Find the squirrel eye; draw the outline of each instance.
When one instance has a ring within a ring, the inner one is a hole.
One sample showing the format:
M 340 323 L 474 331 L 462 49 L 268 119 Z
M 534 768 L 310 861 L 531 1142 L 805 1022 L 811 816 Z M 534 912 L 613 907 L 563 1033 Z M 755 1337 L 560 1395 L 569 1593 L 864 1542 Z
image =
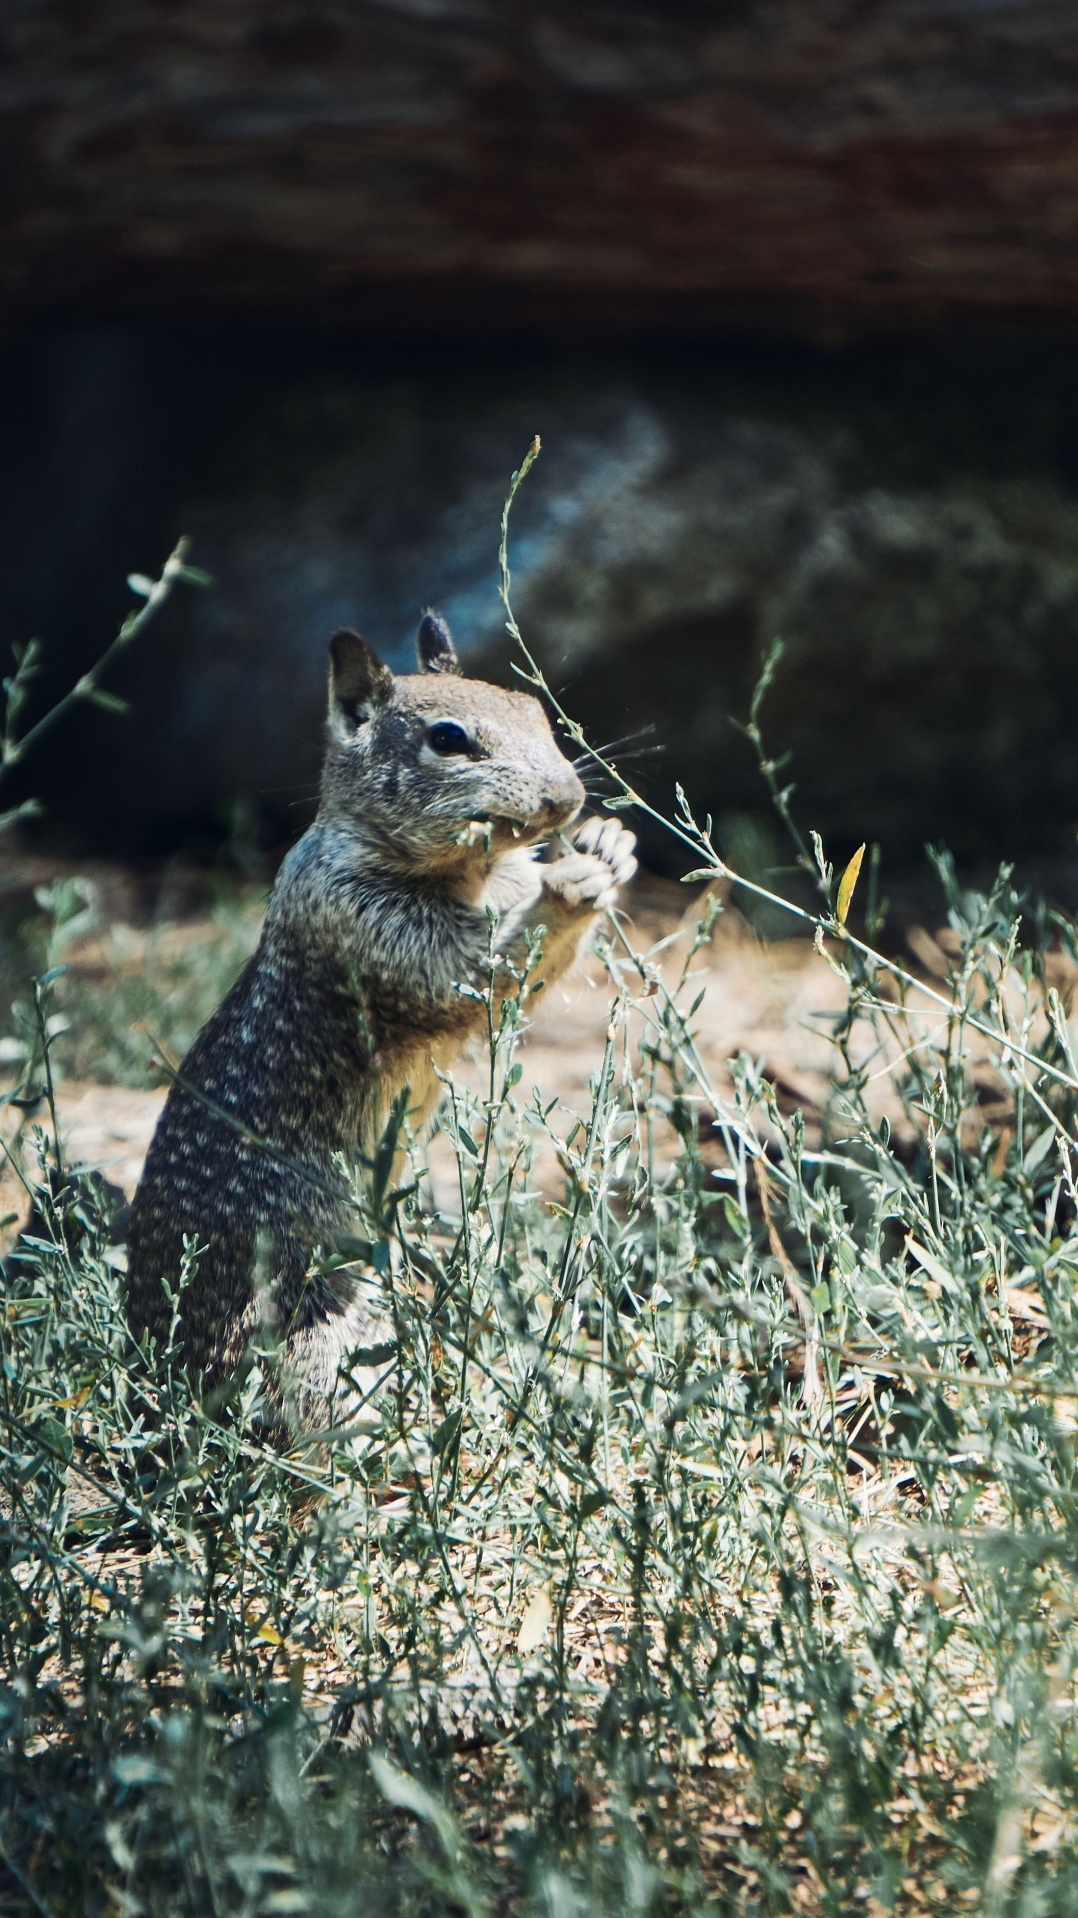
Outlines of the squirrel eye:
M 437 723 L 429 728 L 427 734 L 427 742 L 436 753 L 446 756 L 466 753 L 470 750 L 471 742 L 465 729 L 455 722 L 445 721 Z

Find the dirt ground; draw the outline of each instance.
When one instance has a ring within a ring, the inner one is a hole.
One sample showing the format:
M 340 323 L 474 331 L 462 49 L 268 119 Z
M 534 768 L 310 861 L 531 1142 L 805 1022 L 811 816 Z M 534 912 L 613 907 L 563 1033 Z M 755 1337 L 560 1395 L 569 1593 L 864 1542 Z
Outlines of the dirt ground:
M 773 1085 L 782 1110 L 802 1109 L 812 1141 L 827 1092 L 833 1018 L 846 1003 L 846 984 L 806 937 L 763 944 L 736 909 L 725 909 L 692 964 L 693 984 L 683 997 L 686 1009 L 701 990 L 705 994 L 691 1022 L 715 1098 L 700 1095 L 703 1126 L 730 1090 L 730 1063 L 742 1050 L 750 1054 Z M 589 1081 L 600 1064 L 616 992 L 611 978 L 593 958 L 535 1002 L 532 1022 L 521 1051 L 524 1096 L 536 1085 L 545 1101 L 559 1100 L 563 1125 L 590 1106 Z M 55 1100 L 69 1165 L 98 1169 L 131 1196 L 166 1095 L 166 1089 L 60 1080 Z M 627 898 L 626 937 L 641 955 L 666 940 L 664 952 L 650 962 L 655 976 L 671 984 L 680 971 L 701 907 L 701 895 L 645 875 Z M 915 927 L 907 935 L 903 961 L 924 979 L 926 991 L 910 993 L 913 1037 L 928 1047 L 938 1041 L 947 1021 L 927 993 L 944 991 L 952 934 Z M 867 1098 L 871 1112 L 901 1126 L 902 1113 L 894 1088 L 894 1069 L 903 1049 L 896 1039 L 871 1064 Z M 168 940 L 197 966 L 208 935 L 208 921 L 193 915 L 168 927 Z M 438 1196 L 452 1209 L 457 1177 L 447 1141 L 435 1141 L 430 1158 Z M 127 923 L 131 891 L 111 886 L 113 922 L 122 926 L 129 963 L 138 964 L 139 931 Z M 100 968 L 101 929 L 94 937 L 64 955 L 75 970 Z M 24 1214 L 25 1196 L 9 1164 L 0 1191 L 4 1214 Z M 1002 1089 L 985 1061 L 983 1097 L 986 1121 L 991 1119 Z M 0 1115 L 3 1136 L 10 1142 L 26 1121 L 9 1106 Z M 464 1060 L 455 1076 L 481 1091 L 481 1062 Z M 557 1161 L 551 1153 L 537 1168 L 541 1184 L 557 1184 Z M 634 1014 L 637 1041 L 647 1014 Z M 871 1042 L 866 1028 L 859 1041 L 865 1057 Z

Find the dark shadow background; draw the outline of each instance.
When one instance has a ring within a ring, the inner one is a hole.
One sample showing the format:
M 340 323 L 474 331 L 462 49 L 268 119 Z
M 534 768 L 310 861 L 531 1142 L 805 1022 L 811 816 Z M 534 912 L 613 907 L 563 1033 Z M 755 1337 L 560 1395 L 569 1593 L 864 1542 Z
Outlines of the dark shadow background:
M 237 831 L 273 850 L 305 823 L 317 774 L 325 642 L 334 624 L 355 623 L 401 668 L 423 606 L 444 607 L 471 668 L 504 680 L 511 668 L 496 597 L 497 518 L 509 475 L 537 430 L 545 448 L 514 517 L 515 606 L 553 681 L 596 739 L 634 735 L 633 777 L 666 809 L 679 777 L 728 845 L 766 850 L 771 829 L 757 771 L 729 716 L 744 715 L 763 652 L 780 632 L 788 653 L 765 712 L 769 747 L 790 754 L 801 814 L 840 859 L 861 839 L 879 839 L 889 872 L 915 868 L 926 840 L 949 843 L 970 872 L 1007 856 L 1076 901 L 1078 650 L 1078 24 L 1067 7 L 1027 4 L 735 7 L 603 7 L 238 7 L 226 40 L 207 6 L 17 9 L 4 26 L 4 330 L 0 374 L 0 647 L 39 634 L 46 651 L 39 706 L 99 654 L 128 607 L 127 572 L 153 572 L 183 531 L 216 587 L 177 598 L 109 682 L 133 702 L 129 716 L 81 713 L 27 766 L 23 786 L 45 798 L 47 844 L 131 858 L 213 850 Z M 645 833 L 649 861 L 677 868 L 677 847 Z

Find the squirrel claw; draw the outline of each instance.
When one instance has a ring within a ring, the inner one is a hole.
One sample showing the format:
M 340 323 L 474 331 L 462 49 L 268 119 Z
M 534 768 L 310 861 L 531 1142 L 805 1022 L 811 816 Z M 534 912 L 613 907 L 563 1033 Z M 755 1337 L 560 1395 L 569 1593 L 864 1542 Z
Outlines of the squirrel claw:
M 594 817 L 585 821 L 576 833 L 574 841 L 578 851 L 591 854 L 603 861 L 609 868 L 615 883 L 620 886 L 628 883 L 636 873 L 638 864 L 635 854 L 636 836 L 620 824 L 615 817 Z
M 556 894 L 572 909 L 600 912 L 616 904 L 619 888 L 630 880 L 637 870 L 634 836 L 615 819 L 592 818 L 586 821 L 575 834 L 574 851 L 563 856 L 546 869 L 545 890 Z

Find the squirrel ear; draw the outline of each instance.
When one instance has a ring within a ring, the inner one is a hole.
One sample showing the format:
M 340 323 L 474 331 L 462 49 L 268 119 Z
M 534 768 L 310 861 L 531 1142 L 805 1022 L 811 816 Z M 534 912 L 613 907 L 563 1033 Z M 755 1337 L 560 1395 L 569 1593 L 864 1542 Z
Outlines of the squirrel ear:
M 430 673 L 460 673 L 460 666 L 448 625 L 440 615 L 428 610 L 423 617 L 418 631 L 417 646 L 419 664 L 422 671 Z
M 342 713 L 355 724 L 367 715 L 360 709 L 381 703 L 389 694 L 393 683 L 392 674 L 367 642 L 352 629 L 341 629 L 334 633 L 330 642 L 330 668 L 329 695 L 331 716 L 335 710 Z

